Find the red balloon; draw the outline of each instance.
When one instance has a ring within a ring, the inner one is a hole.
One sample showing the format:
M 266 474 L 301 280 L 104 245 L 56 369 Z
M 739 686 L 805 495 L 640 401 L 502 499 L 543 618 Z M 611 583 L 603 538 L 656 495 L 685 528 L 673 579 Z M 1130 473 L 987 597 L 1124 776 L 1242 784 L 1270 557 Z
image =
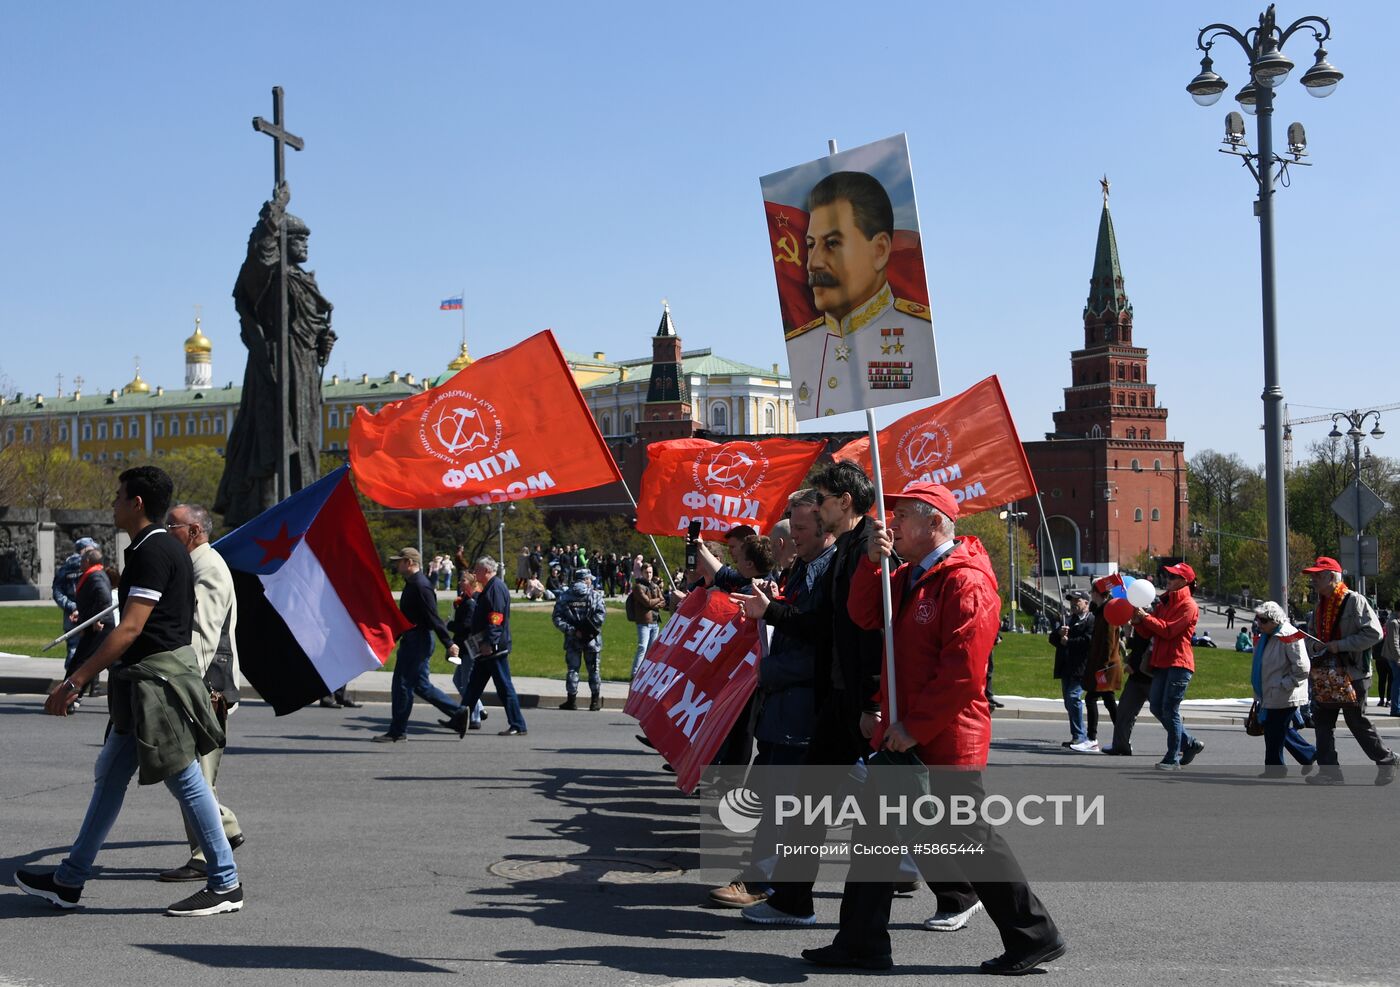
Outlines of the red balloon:
M 1108 600 L 1102 611 L 1105 618 L 1109 624 L 1116 627 L 1125 625 L 1130 621 L 1136 612 L 1136 608 L 1125 598 L 1115 598 Z

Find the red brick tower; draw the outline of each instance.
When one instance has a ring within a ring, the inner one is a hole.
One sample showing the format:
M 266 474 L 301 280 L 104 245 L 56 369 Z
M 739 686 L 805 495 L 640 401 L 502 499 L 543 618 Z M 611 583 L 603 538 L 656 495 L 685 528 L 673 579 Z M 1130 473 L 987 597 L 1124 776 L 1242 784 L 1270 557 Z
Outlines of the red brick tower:
M 1025 450 L 1042 495 L 1054 552 L 1039 538 L 1043 566 L 1061 569 L 1066 558 L 1076 574 L 1097 575 L 1111 571 L 1114 563 L 1129 569 L 1143 553 L 1155 558 L 1175 557 L 1183 541 L 1188 520 L 1184 444 L 1166 439 L 1167 409 L 1157 404 L 1155 385 L 1148 380 L 1148 351 L 1133 342 L 1133 308 L 1126 295 L 1112 219 L 1108 206 L 1108 181 L 1103 179 L 1103 203 L 1089 294 L 1083 314 L 1084 346 L 1071 352 L 1071 383 L 1064 391 L 1064 408 L 1053 415 L 1055 430 L 1041 442 L 1025 443 Z

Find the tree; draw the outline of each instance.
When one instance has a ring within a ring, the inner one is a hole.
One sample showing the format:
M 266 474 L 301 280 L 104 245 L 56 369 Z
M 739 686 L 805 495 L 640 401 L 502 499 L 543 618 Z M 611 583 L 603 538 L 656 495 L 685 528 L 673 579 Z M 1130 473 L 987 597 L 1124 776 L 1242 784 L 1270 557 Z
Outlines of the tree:
M 956 530 L 958 536 L 972 535 L 978 538 L 987 552 L 996 577 L 1003 610 L 1009 608 L 1011 587 L 1009 578 L 1007 525 L 996 509 L 957 519 Z M 1023 577 L 1037 571 L 1036 551 L 1032 540 L 1023 527 L 1017 525 L 1012 531 L 1018 547 L 1019 570 Z

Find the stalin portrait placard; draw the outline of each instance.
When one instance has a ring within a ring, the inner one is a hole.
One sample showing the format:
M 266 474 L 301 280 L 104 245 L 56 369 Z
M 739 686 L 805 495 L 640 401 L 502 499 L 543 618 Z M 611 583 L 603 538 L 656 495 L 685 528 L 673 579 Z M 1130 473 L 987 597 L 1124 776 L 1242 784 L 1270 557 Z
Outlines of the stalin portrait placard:
M 760 179 L 798 420 L 802 420 L 936 396 L 941 393 L 909 153 L 902 134 L 767 175 Z

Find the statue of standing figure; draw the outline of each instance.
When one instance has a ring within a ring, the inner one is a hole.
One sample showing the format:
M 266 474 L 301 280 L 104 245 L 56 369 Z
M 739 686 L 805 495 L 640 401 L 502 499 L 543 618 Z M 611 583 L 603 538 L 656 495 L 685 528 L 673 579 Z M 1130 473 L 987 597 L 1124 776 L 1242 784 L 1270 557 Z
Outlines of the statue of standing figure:
M 238 413 L 230 433 L 223 472 L 213 508 L 230 528 L 241 525 L 278 502 L 277 477 L 283 434 L 278 415 L 280 290 L 287 295 L 289 392 L 286 435 L 290 448 L 290 495 L 318 480 L 322 435 L 322 374 L 337 336 L 330 328 L 332 305 L 321 293 L 313 273 L 299 266 L 308 259 L 309 226 L 285 210 L 291 194 L 283 181 L 264 205 L 249 238 L 246 257 L 232 291 L 248 356 Z M 279 235 L 285 224 L 287 248 L 286 286 L 280 284 Z

